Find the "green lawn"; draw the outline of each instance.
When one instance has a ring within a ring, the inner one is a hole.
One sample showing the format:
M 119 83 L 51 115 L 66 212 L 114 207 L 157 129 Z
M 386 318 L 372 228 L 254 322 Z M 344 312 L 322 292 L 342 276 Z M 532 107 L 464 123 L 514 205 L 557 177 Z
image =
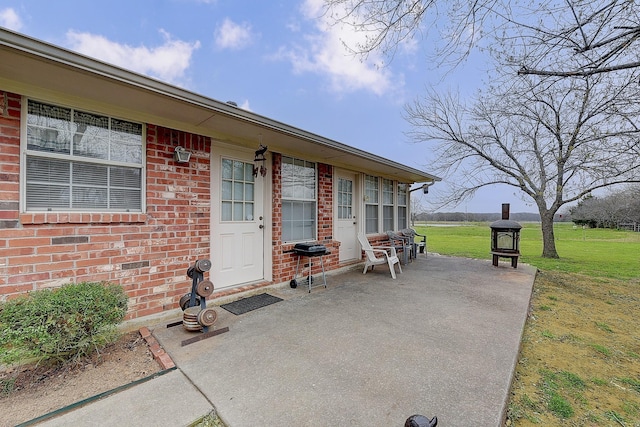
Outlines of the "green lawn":
M 559 271 L 583 274 L 596 277 L 608 277 L 620 279 L 640 278 L 640 233 L 606 229 L 583 229 L 579 227 L 574 228 L 573 223 L 557 223 L 555 227 L 556 247 L 561 259 L 546 259 L 541 257 L 542 249 L 542 235 L 539 223 L 523 223 L 520 239 L 520 262 L 527 263 L 547 271 Z M 446 224 L 416 224 L 415 228 L 417 232 L 428 236 L 428 251 L 445 255 L 485 259 L 490 260 L 490 232 L 489 223 L 453 223 L 442 226 Z

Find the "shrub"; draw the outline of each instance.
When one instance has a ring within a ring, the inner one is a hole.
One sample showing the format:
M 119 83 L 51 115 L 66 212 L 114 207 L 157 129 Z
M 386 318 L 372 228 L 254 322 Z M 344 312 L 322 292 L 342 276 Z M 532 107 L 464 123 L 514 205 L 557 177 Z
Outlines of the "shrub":
M 85 282 L 66 285 L 59 288 L 35 291 L 26 296 L 17 298 L 0 304 L 0 363 L 9 364 L 31 360 L 68 362 L 103 348 L 117 337 L 116 325 L 124 319 L 127 307 L 127 296 L 120 286 L 109 284 Z

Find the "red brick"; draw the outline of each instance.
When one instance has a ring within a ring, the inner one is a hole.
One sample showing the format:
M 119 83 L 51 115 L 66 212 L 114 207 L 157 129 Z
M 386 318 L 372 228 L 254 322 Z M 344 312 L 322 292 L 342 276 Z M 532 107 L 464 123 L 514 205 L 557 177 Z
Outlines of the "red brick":
M 142 338 L 146 340 L 148 343 L 148 338 L 151 337 L 151 333 L 148 327 L 144 327 L 140 328 L 139 332 Z
M 164 352 L 164 351 L 161 347 L 157 341 L 153 340 L 152 342 L 149 342 L 149 348 L 152 353 L 154 355 L 154 359 L 160 352 Z
M 164 370 L 173 368 L 176 366 L 175 364 L 169 355 L 170 354 L 164 353 L 156 359 Z
M 8 261 L 8 265 L 33 265 L 41 263 L 50 263 L 52 259 L 50 255 L 36 255 L 14 256 L 10 257 Z M 30 247 L 25 249 L 31 249 Z
M 10 285 L 6 285 L 0 286 L 0 295 L 20 294 L 24 294 L 35 289 L 32 283 L 23 283 L 22 284 Z

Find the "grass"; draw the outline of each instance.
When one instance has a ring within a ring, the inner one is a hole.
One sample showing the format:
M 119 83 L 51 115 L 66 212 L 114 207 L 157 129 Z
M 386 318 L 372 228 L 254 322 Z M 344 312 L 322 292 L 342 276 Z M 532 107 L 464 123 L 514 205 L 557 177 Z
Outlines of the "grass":
M 187 426 L 189 427 L 225 427 L 225 425 L 220 419 L 214 410 L 207 414 L 201 417 Z
M 640 276 L 639 256 L 640 252 L 640 233 L 606 229 L 591 229 L 573 228 L 573 223 L 555 223 L 554 232 L 559 259 L 542 258 L 542 233 L 539 223 L 523 223 L 520 238 L 520 261 L 534 266 L 544 271 L 556 271 L 585 274 L 590 276 L 620 279 L 636 278 Z M 428 235 L 428 251 L 445 255 L 484 259 L 491 259 L 490 250 L 490 232 L 489 223 L 459 223 L 459 226 L 444 227 L 419 224 L 415 226 L 417 233 Z
M 602 330 L 606 332 L 612 333 L 614 332 L 612 328 L 607 324 L 603 322 L 595 322 L 596 326 Z
M 580 391 L 585 388 L 585 382 L 577 375 L 567 371 L 562 371 L 558 373 L 546 370 L 541 371 L 542 381 L 541 387 L 547 401 L 547 407 L 551 413 L 562 419 L 570 418 L 574 415 L 575 411 L 572 405 L 563 395 L 570 394 L 579 395 Z
M 542 259 L 542 236 L 539 223 L 523 223 L 520 242 L 521 262 L 537 267 L 539 272 L 534 283 L 531 308 L 523 334 L 522 345 L 510 396 L 508 418 L 511 426 L 557 425 L 590 426 L 594 425 L 640 427 L 640 345 L 637 332 L 640 328 L 640 319 L 637 315 L 640 299 L 640 233 L 614 230 L 574 228 L 571 223 L 557 223 L 554 228 L 559 259 Z M 419 233 L 428 235 L 428 250 L 443 255 L 491 260 L 489 223 L 461 223 L 448 227 L 424 224 L 414 227 Z
M 621 378 L 620 381 L 630 386 L 636 391 L 640 394 L 640 379 L 625 378 Z

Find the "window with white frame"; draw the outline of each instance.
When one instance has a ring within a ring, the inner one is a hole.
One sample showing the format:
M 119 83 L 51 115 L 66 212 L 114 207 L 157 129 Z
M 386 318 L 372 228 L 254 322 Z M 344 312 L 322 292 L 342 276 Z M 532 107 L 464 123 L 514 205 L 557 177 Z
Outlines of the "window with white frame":
M 367 175 L 365 177 L 365 233 L 370 234 L 379 232 L 379 220 L 380 216 L 379 211 L 379 181 L 378 177 Z
M 144 149 L 143 125 L 81 110 L 39 102 L 28 99 L 25 111 L 26 121 L 25 206 L 27 211 L 111 211 L 140 212 L 143 208 Z
M 253 163 L 247 163 L 237 160 L 223 158 L 221 164 L 221 221 L 254 221 L 254 194 L 255 178 L 253 174 Z
M 317 210 L 316 189 L 316 167 L 315 163 L 283 156 L 281 176 L 282 182 L 282 241 L 290 242 L 316 239 L 316 214 Z
M 395 219 L 394 212 L 395 208 L 394 203 L 394 184 L 393 180 L 386 179 L 382 179 L 382 185 L 383 217 L 383 231 L 395 230 Z
M 408 211 L 407 206 L 408 194 L 408 190 L 409 186 L 405 183 L 398 183 L 397 190 L 398 208 L 397 206 L 398 218 L 398 229 L 403 229 L 408 227 L 408 218 L 407 213 Z
M 404 183 L 398 183 L 392 180 L 375 176 L 365 175 L 364 180 L 365 202 L 365 233 L 372 234 L 393 230 L 400 230 L 408 227 L 408 184 Z
M 338 180 L 338 199 L 337 201 L 338 219 L 353 219 L 353 181 L 349 179 L 345 179 L 340 177 Z

